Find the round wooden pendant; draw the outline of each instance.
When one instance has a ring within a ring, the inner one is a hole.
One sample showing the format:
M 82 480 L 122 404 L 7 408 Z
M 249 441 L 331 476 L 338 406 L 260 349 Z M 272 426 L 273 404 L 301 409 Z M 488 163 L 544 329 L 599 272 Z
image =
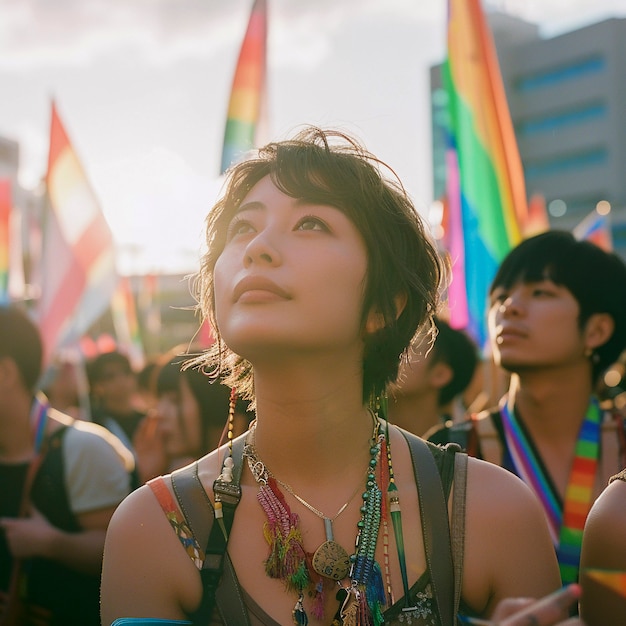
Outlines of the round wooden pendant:
M 350 567 L 350 559 L 348 554 L 344 548 L 336 542 L 331 540 L 323 543 L 316 551 L 313 556 L 312 563 L 314 569 L 319 575 L 336 581 L 344 579 L 348 574 Z

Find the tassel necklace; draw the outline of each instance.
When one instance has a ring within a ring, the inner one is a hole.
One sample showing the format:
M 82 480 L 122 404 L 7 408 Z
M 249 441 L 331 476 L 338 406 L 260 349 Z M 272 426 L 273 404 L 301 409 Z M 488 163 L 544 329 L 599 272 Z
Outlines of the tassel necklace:
M 332 524 L 350 504 L 360 489 L 359 484 L 347 501 L 340 508 L 332 518 L 326 516 L 296 493 L 291 486 L 274 477 L 277 483 L 281 486 L 305 507 L 323 520 L 325 529 L 326 539 L 314 553 L 312 559 L 312 567 L 319 575 L 337 581 L 344 579 L 348 574 L 350 567 L 349 555 L 343 547 L 334 540 Z M 268 474 L 272 475 L 269 469 Z
M 382 611 L 386 600 L 380 567 L 374 559 L 381 517 L 382 492 L 377 483 L 375 472 L 381 452 L 381 446 L 384 436 L 379 433 L 378 419 L 373 415 L 375 423 L 371 441 L 366 487 L 362 494 L 361 518 L 358 523 L 354 554 L 348 556 L 345 550 L 335 542 L 332 533 L 332 523 L 347 507 L 354 495 L 339 510 L 333 518 L 329 518 L 302 499 L 285 483 L 280 484 L 305 506 L 325 521 L 326 540 L 313 554 L 305 552 L 299 522 L 299 516 L 291 511 L 279 487 L 279 483 L 259 458 L 254 445 L 255 423 L 251 428 L 243 451 L 251 472 L 259 486 L 257 498 L 267 517 L 263 533 L 271 551 L 265 563 L 266 575 L 284 580 L 287 590 L 298 594 L 292 614 L 293 623 L 297 626 L 307 626 L 308 617 L 303 604 L 305 591 L 313 600 L 312 616 L 319 621 L 324 618 L 325 592 L 328 586 L 349 576 L 350 582 L 337 593 L 340 606 L 333 621 L 335 626 L 380 626 L 383 622 Z

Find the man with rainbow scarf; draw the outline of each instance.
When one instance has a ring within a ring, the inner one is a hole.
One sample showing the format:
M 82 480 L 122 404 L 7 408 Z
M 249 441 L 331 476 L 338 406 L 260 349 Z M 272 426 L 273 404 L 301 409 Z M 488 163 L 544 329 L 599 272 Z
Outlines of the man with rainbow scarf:
M 583 528 L 590 508 L 610 478 L 626 465 L 624 454 L 624 418 L 601 405 L 596 393 L 602 374 L 617 359 L 626 346 L 626 266 L 617 255 L 606 252 L 589 242 L 576 240 L 569 232 L 550 231 L 522 241 L 503 261 L 490 287 L 488 321 L 490 343 L 495 363 L 511 375 L 509 389 L 496 408 L 482 412 L 455 426 L 438 429 L 428 438 L 435 443 L 457 441 L 473 455 L 495 463 L 518 475 L 534 492 L 543 507 L 557 553 L 563 584 L 578 580 Z

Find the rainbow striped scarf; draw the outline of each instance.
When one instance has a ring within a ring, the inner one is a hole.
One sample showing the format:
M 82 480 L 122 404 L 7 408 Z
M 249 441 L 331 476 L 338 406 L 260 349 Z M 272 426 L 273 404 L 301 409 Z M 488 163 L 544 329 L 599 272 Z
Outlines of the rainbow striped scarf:
M 549 480 L 538 457 L 515 415 L 514 410 L 505 404 L 501 409 L 501 413 L 506 443 L 514 465 L 515 472 L 536 494 L 545 512 L 551 536 L 557 552 L 562 581 L 565 584 L 577 581 L 584 524 L 593 502 L 593 490 L 598 462 L 601 425 L 601 411 L 597 399 L 592 397 L 579 432 L 563 506 L 552 488 Z
M 37 454 L 42 450 L 46 435 L 46 429 L 48 417 L 49 402 L 46 396 L 42 393 L 38 392 L 35 396 L 31 408 L 30 416 L 31 430 L 33 438 L 34 451 Z

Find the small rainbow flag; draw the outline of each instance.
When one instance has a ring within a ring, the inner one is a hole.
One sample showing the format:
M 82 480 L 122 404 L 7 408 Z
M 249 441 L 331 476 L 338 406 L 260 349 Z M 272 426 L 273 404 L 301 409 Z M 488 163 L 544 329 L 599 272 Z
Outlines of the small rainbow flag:
M 141 338 L 137 316 L 137 310 L 129 276 L 123 276 L 120 280 L 111 302 L 111 309 L 115 331 L 117 336 L 117 342 L 121 350 L 126 353 L 132 365 L 134 371 L 140 371 L 145 364 L 145 357 L 143 343 Z
M 591 568 L 587 568 L 583 571 L 590 578 L 604 585 L 617 593 L 622 597 L 626 597 L 626 571 L 620 570 L 610 570 Z
M 479 0 L 448 0 L 448 30 L 447 37 L 448 55 L 442 66 L 442 79 L 447 92 L 449 124 L 446 149 L 447 190 L 451 229 L 455 224 L 463 231 L 455 236 L 449 250 L 453 266 L 453 278 L 449 293 L 450 321 L 455 328 L 466 328 L 482 347 L 485 340 L 485 307 L 490 283 L 499 264 L 512 247 L 521 241 L 521 225 L 526 221 L 527 203 L 523 171 L 493 40 Z
M 12 205 L 11 194 L 11 181 L 8 179 L 0 179 L 0 304 L 6 304 L 9 300 L 9 285 L 10 231 L 11 209 Z
M 613 252 L 613 245 L 610 218 L 610 212 L 601 214 L 594 209 L 574 228 L 573 235 L 579 240 L 587 240 L 608 252 Z
M 251 12 L 247 29 L 240 51 L 232 86 L 227 116 L 220 173 L 224 173 L 227 168 L 245 153 L 256 146 L 256 137 L 263 107 L 266 68 L 267 22 L 266 0 L 255 0 Z

